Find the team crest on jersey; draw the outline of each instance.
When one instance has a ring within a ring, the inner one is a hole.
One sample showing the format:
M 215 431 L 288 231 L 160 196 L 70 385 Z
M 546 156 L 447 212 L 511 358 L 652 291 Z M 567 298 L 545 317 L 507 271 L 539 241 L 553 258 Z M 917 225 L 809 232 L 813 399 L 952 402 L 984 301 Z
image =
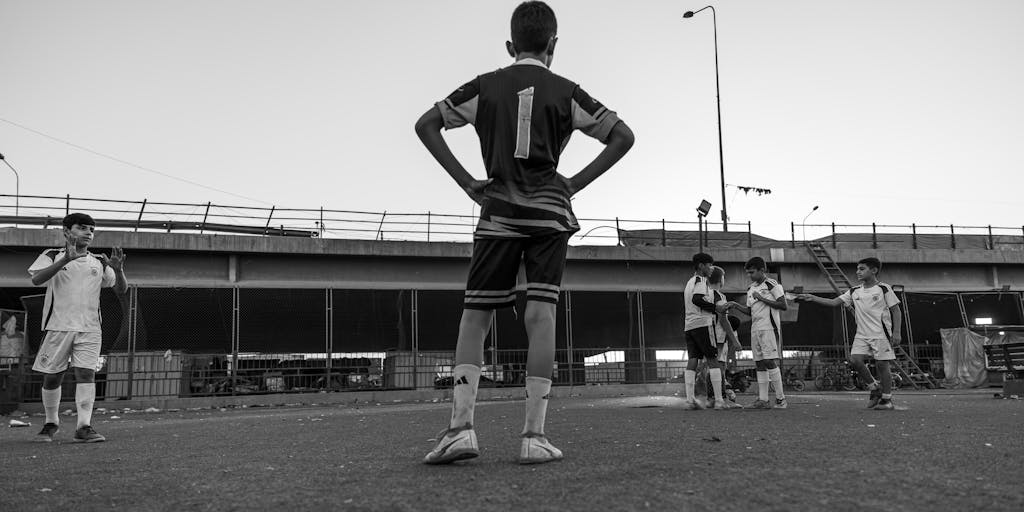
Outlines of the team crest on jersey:
M 96 268 L 92 268 L 91 271 L 92 276 L 98 276 L 98 271 Z

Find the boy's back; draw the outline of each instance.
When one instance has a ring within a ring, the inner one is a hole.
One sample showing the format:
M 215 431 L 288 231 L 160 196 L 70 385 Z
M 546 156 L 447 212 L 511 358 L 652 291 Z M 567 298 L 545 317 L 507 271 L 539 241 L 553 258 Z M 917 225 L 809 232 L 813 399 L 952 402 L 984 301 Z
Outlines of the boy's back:
M 480 140 L 482 154 L 488 177 L 495 180 L 487 187 L 476 238 L 514 238 L 577 231 L 579 227 L 569 202 L 570 190 L 566 179 L 556 172 L 560 155 L 575 128 L 603 142 L 619 120 L 617 115 L 592 98 L 576 84 L 552 72 L 539 60 L 526 58 L 500 70 L 482 75 L 462 86 L 437 105 L 447 130 L 473 123 Z

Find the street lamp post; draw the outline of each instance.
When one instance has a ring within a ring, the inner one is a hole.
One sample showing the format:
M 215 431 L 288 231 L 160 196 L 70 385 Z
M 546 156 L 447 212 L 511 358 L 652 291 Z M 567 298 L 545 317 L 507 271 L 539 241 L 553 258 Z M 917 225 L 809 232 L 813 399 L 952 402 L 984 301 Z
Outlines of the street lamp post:
M 719 149 L 721 186 L 722 208 L 721 212 L 723 225 L 723 231 L 728 232 L 728 219 L 726 201 L 724 170 L 724 164 L 722 140 L 722 131 L 719 80 L 718 53 L 717 44 L 717 27 L 716 12 L 713 6 L 709 5 L 696 11 L 688 11 L 683 14 L 683 18 L 692 18 L 695 14 L 707 9 L 711 10 L 713 19 L 715 62 L 716 94 Z
M 15 216 L 17 217 L 19 214 L 19 208 L 20 186 L 20 177 L 18 173 L 14 167 L 9 164 L 4 157 L 3 154 L 0 154 L 0 161 L 2 161 L 11 169 L 14 174 L 16 179 L 15 207 Z
M 820 207 L 816 205 L 815 205 L 811 211 L 805 216 L 802 222 L 803 238 L 803 239 L 806 245 L 807 240 L 806 233 L 806 220 Z

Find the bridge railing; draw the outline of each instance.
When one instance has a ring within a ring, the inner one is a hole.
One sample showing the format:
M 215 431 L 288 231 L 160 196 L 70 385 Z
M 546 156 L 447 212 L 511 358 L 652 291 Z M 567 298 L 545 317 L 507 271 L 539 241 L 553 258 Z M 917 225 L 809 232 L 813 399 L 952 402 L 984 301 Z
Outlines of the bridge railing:
M 142 200 L 121 200 L 63 196 L 45 196 L 0 194 L 0 225 L 34 225 L 48 227 L 57 226 L 65 215 L 74 211 L 86 212 L 103 222 L 103 229 L 197 233 L 215 232 L 272 236 L 291 236 L 392 241 L 470 242 L 477 222 L 475 212 L 468 215 L 428 212 L 363 211 L 320 208 L 311 209 L 222 205 L 211 203 L 177 203 Z M 697 221 L 643 220 L 619 218 L 601 219 L 579 218 L 581 229 L 572 237 L 571 244 L 617 245 L 622 243 L 621 232 L 652 232 L 650 245 L 679 245 L 679 241 L 689 241 L 691 237 L 681 237 L 677 233 L 698 231 Z M 714 240 L 715 232 L 708 236 Z
M 806 241 L 818 241 L 832 248 L 855 245 L 861 247 L 900 249 L 979 249 L 1024 250 L 1024 226 L 1006 226 L 928 225 L 912 223 L 908 225 L 890 224 L 814 224 L 790 223 L 791 238 L 790 243 L 794 248 Z

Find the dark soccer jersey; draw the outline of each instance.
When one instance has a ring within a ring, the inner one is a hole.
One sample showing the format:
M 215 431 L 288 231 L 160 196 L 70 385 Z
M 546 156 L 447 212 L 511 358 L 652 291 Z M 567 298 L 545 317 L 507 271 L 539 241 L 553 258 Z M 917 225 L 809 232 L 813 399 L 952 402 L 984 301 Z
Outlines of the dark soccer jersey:
M 557 173 L 559 157 L 575 128 L 603 143 L 619 119 L 616 114 L 591 97 L 576 84 L 553 73 L 538 60 L 523 59 L 508 67 L 478 77 L 462 86 L 437 105 L 447 130 L 470 124 L 475 126 L 488 176 L 494 180 L 487 189 L 475 238 L 517 238 L 579 231 L 579 226 L 571 209 L 567 180 Z

